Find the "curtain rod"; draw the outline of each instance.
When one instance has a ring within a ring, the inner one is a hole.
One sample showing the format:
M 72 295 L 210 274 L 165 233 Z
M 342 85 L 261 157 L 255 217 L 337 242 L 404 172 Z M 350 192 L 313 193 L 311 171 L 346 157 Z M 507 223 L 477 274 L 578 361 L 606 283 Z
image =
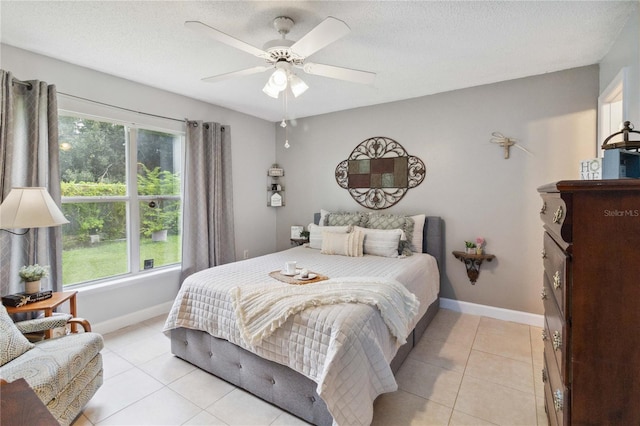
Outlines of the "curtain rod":
M 186 122 L 190 121 L 187 118 L 183 119 L 177 119 L 172 117 L 168 117 L 144 112 L 134 110 L 118 106 L 93 100 L 78 96 L 69 94 L 62 92 L 56 92 L 61 95 L 93 103 L 122 110 L 148 116 L 170 120 L 175 121 L 182 122 Z

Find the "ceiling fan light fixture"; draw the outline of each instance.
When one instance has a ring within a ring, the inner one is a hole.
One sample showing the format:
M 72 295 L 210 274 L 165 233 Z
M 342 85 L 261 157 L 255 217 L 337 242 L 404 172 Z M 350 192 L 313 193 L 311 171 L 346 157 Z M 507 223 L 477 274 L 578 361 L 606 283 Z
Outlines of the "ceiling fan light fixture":
M 300 95 L 304 93 L 309 87 L 308 86 L 304 81 L 294 74 L 290 74 L 290 87 L 293 94 L 296 98 Z
M 274 71 L 269 80 L 269 83 L 276 89 L 280 91 L 286 89 L 288 78 L 287 71 L 281 68 L 279 68 Z
M 277 99 L 279 96 L 280 90 L 277 89 L 272 85 L 270 80 L 269 80 L 262 89 L 264 93 L 273 98 Z

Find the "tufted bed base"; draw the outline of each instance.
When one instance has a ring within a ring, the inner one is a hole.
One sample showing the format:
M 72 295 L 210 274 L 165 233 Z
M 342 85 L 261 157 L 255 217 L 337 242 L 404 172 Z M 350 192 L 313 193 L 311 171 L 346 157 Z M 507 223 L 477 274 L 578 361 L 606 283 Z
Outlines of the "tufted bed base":
M 318 425 L 331 425 L 333 420 L 324 402 L 318 395 L 316 391 L 317 384 L 308 378 L 283 365 L 264 359 L 225 340 L 214 337 L 205 332 L 191 329 L 181 328 L 171 330 L 171 347 L 173 354 L 230 383 L 246 390 L 262 399 L 287 411 L 310 423 Z M 439 298 L 430 306 L 412 332 L 405 345 L 400 348 L 390 365 L 395 374 L 411 350 L 418 342 L 439 308 Z

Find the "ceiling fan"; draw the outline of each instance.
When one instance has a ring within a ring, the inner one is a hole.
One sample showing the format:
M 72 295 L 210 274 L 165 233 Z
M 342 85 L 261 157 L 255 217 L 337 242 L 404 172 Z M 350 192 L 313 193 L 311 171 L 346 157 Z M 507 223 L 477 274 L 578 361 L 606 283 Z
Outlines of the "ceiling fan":
M 282 38 L 269 41 L 260 49 L 213 28 L 199 21 L 185 21 L 185 27 L 218 41 L 266 60 L 267 65 L 261 65 L 246 69 L 204 78 L 203 81 L 213 83 L 229 79 L 258 73 L 274 69 L 263 90 L 267 95 L 276 98 L 289 87 L 294 96 L 298 97 L 308 89 L 308 85 L 293 72 L 294 68 L 302 69 L 304 73 L 364 84 L 373 84 L 376 73 L 329 65 L 307 62 L 306 58 L 351 32 L 349 26 L 339 19 L 328 17 L 297 41 L 289 40 L 285 37 L 294 26 L 294 22 L 290 17 L 280 16 L 274 19 L 273 24 Z

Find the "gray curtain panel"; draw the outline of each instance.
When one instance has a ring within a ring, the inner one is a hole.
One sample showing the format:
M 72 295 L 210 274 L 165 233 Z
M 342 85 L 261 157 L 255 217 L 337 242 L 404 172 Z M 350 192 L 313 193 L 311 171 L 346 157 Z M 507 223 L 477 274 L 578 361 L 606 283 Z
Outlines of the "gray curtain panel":
M 193 273 L 215 266 L 235 261 L 235 245 L 233 211 L 231 159 L 231 140 L 230 127 L 211 122 L 187 121 L 186 154 L 182 240 L 182 280 Z
M 16 83 L 11 73 L 0 69 L 0 203 L 7 196 L 13 187 L 45 187 L 59 207 L 61 198 L 59 170 L 57 94 L 55 86 L 39 81 L 29 81 L 29 86 Z M 49 277 L 42 280 L 42 288 L 62 291 L 61 256 L 62 248 L 61 227 L 31 229 L 25 236 L 16 236 L 0 230 L 0 291 L 2 295 L 11 294 L 24 291 L 24 285 L 17 274 L 21 266 L 36 263 L 50 267 Z

